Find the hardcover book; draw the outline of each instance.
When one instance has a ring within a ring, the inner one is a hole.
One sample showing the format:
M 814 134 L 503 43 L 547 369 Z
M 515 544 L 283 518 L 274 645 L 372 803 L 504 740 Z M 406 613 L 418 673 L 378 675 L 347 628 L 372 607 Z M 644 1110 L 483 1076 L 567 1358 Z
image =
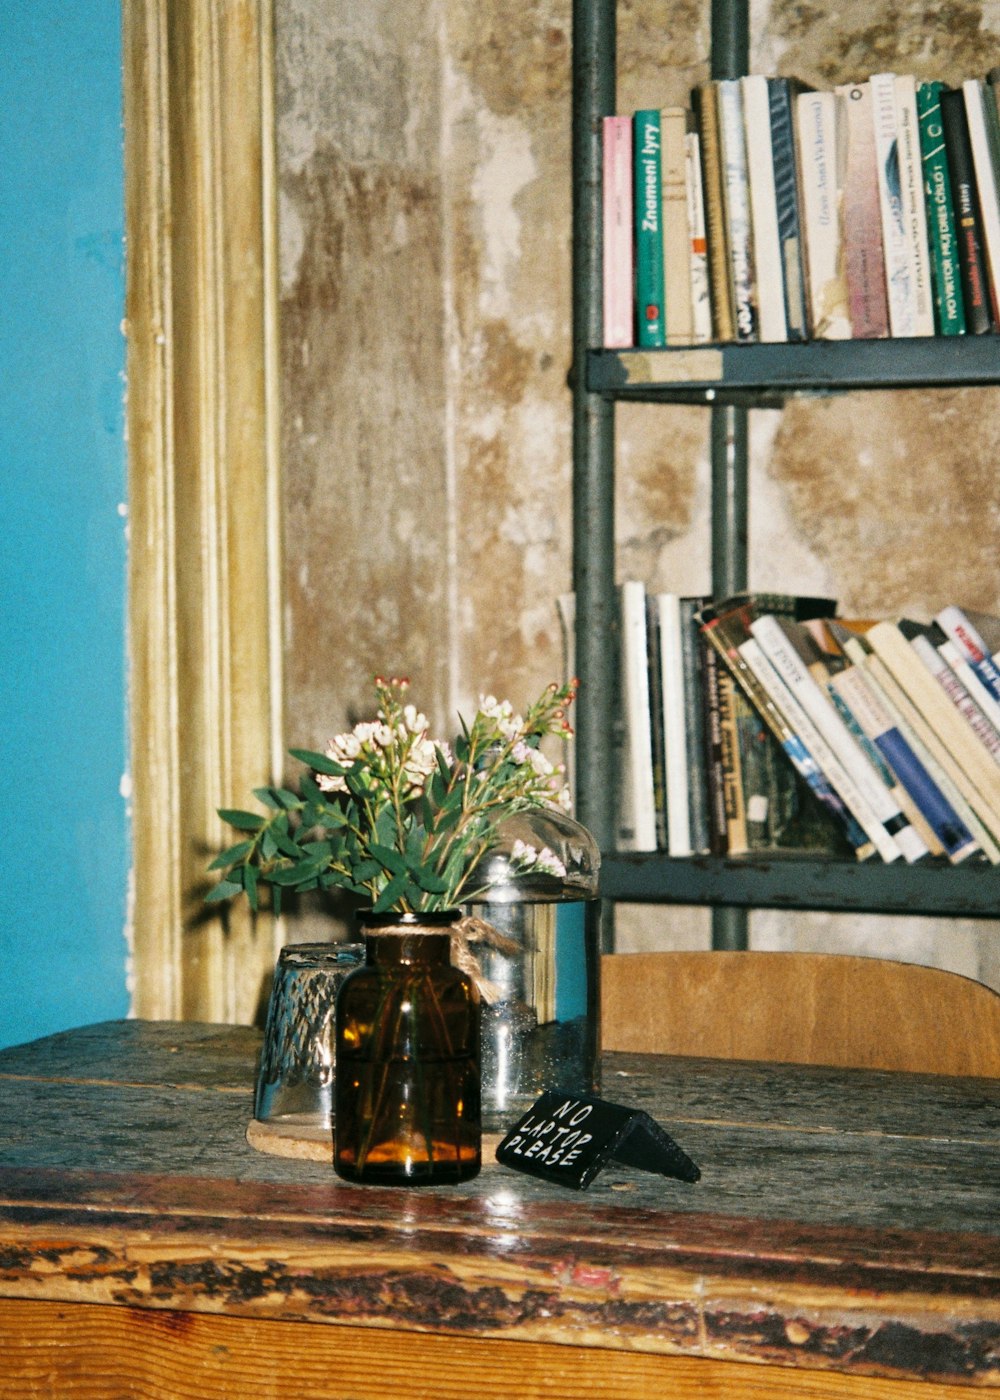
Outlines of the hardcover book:
M 956 230 L 941 116 L 940 97 L 943 85 L 937 80 L 917 85 L 917 104 L 931 262 L 932 286 L 934 297 L 936 330 L 943 335 L 956 335 L 965 333 L 965 319 L 958 259 Z
M 634 169 L 634 186 L 637 344 L 645 348 L 659 348 L 665 345 L 663 241 L 661 179 L 660 112 L 654 109 L 645 109 L 635 112 L 633 143 Z
M 609 116 L 602 120 L 602 269 L 603 291 L 603 343 L 606 348 L 628 348 L 634 344 L 633 188 L 632 121 L 626 116 Z
M 857 338 L 882 338 L 889 334 L 885 260 L 883 250 L 877 169 L 870 83 L 840 85 L 835 91 L 842 108 L 845 145 L 843 203 L 844 260 L 852 337 Z

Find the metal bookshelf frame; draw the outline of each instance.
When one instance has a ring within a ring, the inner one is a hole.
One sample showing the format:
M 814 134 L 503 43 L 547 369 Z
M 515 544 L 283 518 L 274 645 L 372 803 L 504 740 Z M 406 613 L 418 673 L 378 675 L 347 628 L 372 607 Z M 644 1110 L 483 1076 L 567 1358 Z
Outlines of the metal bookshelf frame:
M 719 597 L 747 588 L 747 470 L 748 408 L 773 405 L 793 394 L 956 385 L 994 385 L 1000 382 L 1000 342 L 994 337 L 874 341 L 814 342 L 803 345 L 728 345 L 652 351 L 601 351 L 601 120 L 616 111 L 616 0 L 574 0 L 573 7 L 573 511 L 573 570 L 576 599 L 576 666 L 583 683 L 577 705 L 577 805 L 580 818 L 593 832 L 603 852 L 602 893 L 607 900 L 695 904 L 711 906 L 713 948 L 735 949 L 747 947 L 747 910 L 763 907 L 1000 918 L 1000 869 L 989 865 L 952 867 L 944 863 L 858 865 L 830 859 L 673 858 L 663 853 L 614 853 L 614 776 L 609 738 L 613 719 L 615 598 L 614 405 L 619 400 L 705 403 L 710 415 L 712 523 L 711 589 Z M 711 0 L 711 78 L 741 77 L 748 67 L 748 0 Z

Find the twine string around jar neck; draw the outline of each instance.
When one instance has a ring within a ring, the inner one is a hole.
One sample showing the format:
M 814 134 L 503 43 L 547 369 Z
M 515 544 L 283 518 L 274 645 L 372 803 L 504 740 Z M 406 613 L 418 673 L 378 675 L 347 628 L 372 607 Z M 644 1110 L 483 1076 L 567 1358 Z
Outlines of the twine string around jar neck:
M 521 949 L 518 943 L 502 934 L 491 924 L 477 916 L 465 915 L 453 923 L 446 925 L 421 925 L 413 923 L 388 924 L 364 928 L 365 937 L 401 936 L 410 938 L 449 935 L 451 943 L 451 963 L 472 978 L 483 1001 L 491 1005 L 501 998 L 501 990 L 497 984 L 485 976 L 478 958 L 472 948 L 472 943 L 482 943 L 505 956 L 513 956 Z

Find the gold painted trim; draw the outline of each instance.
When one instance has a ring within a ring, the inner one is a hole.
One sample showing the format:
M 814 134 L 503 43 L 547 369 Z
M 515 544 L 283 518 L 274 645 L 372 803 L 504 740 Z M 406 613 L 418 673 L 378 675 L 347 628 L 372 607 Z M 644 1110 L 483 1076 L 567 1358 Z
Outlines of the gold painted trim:
M 276 933 L 269 919 L 253 920 L 244 906 L 212 913 L 203 905 L 207 862 L 228 836 L 215 814 L 218 806 L 246 805 L 250 789 L 272 780 L 281 752 L 280 540 L 277 403 L 277 314 L 271 0 L 124 0 L 124 30 L 130 547 L 129 600 L 134 877 L 134 1009 L 138 1016 L 240 1022 L 252 1020 L 275 953 Z

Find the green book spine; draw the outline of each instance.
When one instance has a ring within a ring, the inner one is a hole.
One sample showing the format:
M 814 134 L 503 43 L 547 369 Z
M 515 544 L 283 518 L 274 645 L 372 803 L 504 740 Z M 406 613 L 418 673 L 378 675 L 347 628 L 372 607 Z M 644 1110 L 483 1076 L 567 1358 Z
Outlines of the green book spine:
M 917 85 L 917 105 L 931 257 L 936 326 L 940 335 L 964 335 L 966 326 L 954 212 L 940 109 L 941 81 L 929 81 Z
M 642 348 L 665 347 L 664 281 L 664 249 L 663 245 L 660 113 L 658 109 L 642 109 L 634 114 L 634 167 L 636 286 L 638 343 Z

